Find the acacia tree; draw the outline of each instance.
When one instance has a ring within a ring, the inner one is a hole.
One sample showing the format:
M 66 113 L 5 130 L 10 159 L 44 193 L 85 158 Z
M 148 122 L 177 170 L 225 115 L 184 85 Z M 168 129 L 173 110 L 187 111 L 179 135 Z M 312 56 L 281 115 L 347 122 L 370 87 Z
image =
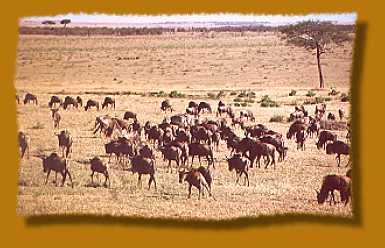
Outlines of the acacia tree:
M 66 29 L 66 25 L 72 22 L 71 21 L 70 19 L 64 19 L 60 21 L 60 24 L 64 25 L 65 36 L 66 35 L 67 35 Z
M 309 21 L 305 21 L 295 24 L 286 26 L 280 30 L 283 34 L 283 38 L 287 40 L 288 43 L 296 46 L 303 47 L 308 50 L 312 51 L 316 50 L 316 55 L 318 68 L 319 78 L 319 87 L 324 89 L 325 85 L 321 65 L 321 55 L 329 51 L 328 45 L 335 44 L 340 45 L 344 42 L 351 40 L 352 38 L 347 30 L 339 29 L 337 25 L 336 25 L 331 22 Z

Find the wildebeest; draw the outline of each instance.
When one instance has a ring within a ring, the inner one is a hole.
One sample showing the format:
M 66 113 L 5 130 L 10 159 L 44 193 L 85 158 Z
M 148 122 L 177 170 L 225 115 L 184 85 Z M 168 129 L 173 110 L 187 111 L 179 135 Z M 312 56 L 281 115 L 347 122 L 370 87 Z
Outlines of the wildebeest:
M 327 117 L 327 120 L 335 121 L 336 119 L 335 115 L 333 113 L 329 113 Z
M 76 99 L 76 101 L 79 107 L 82 107 L 83 106 L 83 102 L 81 97 L 79 96 L 77 96 Z
M 133 174 L 138 172 L 138 186 L 140 185 L 141 187 L 141 179 L 142 175 L 150 175 L 150 178 L 148 184 L 148 189 L 150 189 L 151 183 L 154 182 L 154 186 L 156 191 L 155 169 L 154 162 L 151 158 L 146 158 L 140 155 L 137 155 L 132 158 L 131 159 L 131 164 L 132 166 L 130 170 Z
M 151 127 L 149 131 L 148 129 L 147 136 L 148 140 L 151 142 L 155 145 L 157 141 L 158 146 L 161 146 L 162 144 L 162 140 L 164 132 L 164 131 L 156 126 Z
M 92 172 L 91 177 L 91 181 L 93 185 L 93 177 L 95 172 L 103 174 L 105 177 L 104 186 L 107 186 L 107 179 L 110 187 L 110 182 L 108 170 L 107 166 L 103 164 L 102 160 L 98 157 L 95 157 L 90 160 L 91 167 L 90 165 L 90 167 Z
M 188 104 L 188 108 L 198 108 L 199 105 L 195 102 L 194 101 L 190 101 Z
M 38 105 L 38 103 L 37 96 L 34 95 L 30 93 L 27 93 L 24 98 L 24 104 L 30 103 L 34 103 L 34 104 Z
M 69 164 L 67 159 L 62 158 L 61 159 L 57 153 L 51 153 L 50 156 L 46 157 L 41 157 L 43 161 L 43 172 L 48 174 L 47 175 L 45 180 L 45 184 L 47 184 L 50 173 L 52 171 L 56 172 L 56 176 L 58 172 L 62 175 L 62 185 L 63 187 L 66 179 L 67 174 L 68 175 L 71 182 L 71 186 L 73 187 L 73 183 L 71 174 L 68 170 L 68 164 Z M 57 178 L 55 178 L 55 182 L 57 183 Z
M 234 154 L 234 156 L 230 158 L 225 157 L 228 163 L 228 167 L 229 171 L 235 170 L 237 175 L 236 184 L 237 184 L 242 174 L 246 174 L 245 175 L 247 182 L 247 186 L 249 186 L 248 168 L 250 164 L 250 161 L 246 159 L 241 157 L 241 154 L 237 153 L 239 154 Z
M 327 144 L 326 147 L 326 153 L 329 154 L 337 154 L 336 158 L 337 160 L 338 166 L 340 166 L 340 156 L 341 154 L 345 155 L 349 155 L 350 153 L 350 149 L 349 145 L 344 142 L 336 140 L 332 143 Z M 347 166 L 349 164 L 348 162 Z M 350 159 L 349 160 L 350 162 Z
M 58 96 L 54 95 L 55 96 L 51 96 L 51 98 L 49 102 L 48 103 L 49 108 L 51 108 L 55 107 L 55 108 L 59 107 L 62 103 L 62 101 Z M 56 106 L 57 105 L 59 106 Z
M 317 144 L 317 148 L 320 149 L 322 146 L 325 150 L 326 149 L 326 145 L 328 141 L 330 141 L 332 142 L 337 140 L 337 135 L 329 131 L 325 130 L 324 130 L 320 132 L 319 137 Z
M 70 96 L 66 96 L 63 103 L 63 109 L 67 110 L 68 107 L 71 106 L 74 108 L 78 108 L 79 105 L 78 104 L 77 100 L 74 98 Z
M 68 131 L 69 130 L 63 130 L 56 136 L 58 136 L 59 150 L 63 151 L 62 152 L 63 157 L 67 158 L 69 154 L 72 150 L 72 147 L 73 141 L 72 137 Z
M 255 121 L 255 118 L 253 112 L 250 110 L 241 110 L 240 113 L 240 117 L 245 117 L 248 121 L 249 119 L 249 117 L 251 121 Z
M 350 178 L 351 180 L 352 178 L 352 169 L 351 168 L 346 172 L 346 176 Z
M 53 127 L 54 129 L 56 128 L 60 128 L 59 125 L 60 125 L 61 117 L 60 112 L 59 114 L 59 109 L 51 109 L 51 115 L 53 123 Z
M 86 111 L 92 107 L 95 107 L 98 111 L 99 109 L 99 102 L 89 99 L 91 100 L 88 100 L 85 107 L 85 111 Z
M 305 148 L 305 140 L 306 142 L 307 135 L 304 130 L 302 130 L 298 132 L 297 131 L 296 136 L 297 150 L 302 149 L 304 152 Z
M 115 108 L 115 99 L 113 99 L 110 97 L 105 97 L 103 102 L 102 105 L 102 109 L 106 108 L 104 107 L 112 106 L 114 110 Z
M 320 135 L 319 134 L 320 127 L 320 123 L 317 121 L 311 121 L 309 127 L 308 125 L 307 133 L 311 138 L 315 132 L 316 136 Z
M 268 135 L 260 138 L 259 139 L 261 142 L 273 145 L 276 149 L 279 155 L 279 161 L 283 161 L 285 158 L 287 154 L 288 147 L 285 147 L 283 142 L 282 137 L 279 137 Z
M 20 104 L 20 98 L 18 94 L 16 94 L 16 100 L 17 104 Z
M 30 143 L 30 139 L 24 132 L 20 131 L 19 131 L 18 135 L 18 139 L 20 151 L 21 158 L 23 158 L 25 154 L 26 150 L 27 152 L 27 158 L 29 158 Z
M 290 127 L 288 131 L 286 137 L 288 138 L 286 139 L 291 139 L 296 133 L 303 130 L 307 130 L 308 126 L 308 125 L 300 123 L 293 123 Z
M 198 189 L 199 193 L 198 197 L 199 201 L 201 197 L 201 194 L 204 194 L 204 189 L 205 187 L 209 194 L 209 196 L 212 196 L 211 189 L 206 180 L 204 175 L 199 171 L 199 169 L 193 168 L 188 171 L 179 171 L 179 183 L 182 183 L 184 179 L 184 181 L 188 182 L 189 187 L 188 188 L 189 193 L 187 198 L 191 198 L 191 192 L 192 186 L 194 186 Z
M 124 114 L 123 120 L 124 118 L 124 120 L 135 119 L 133 120 L 137 119 L 137 114 L 133 112 L 129 111 L 126 111 Z
M 340 108 L 338 111 L 339 112 L 339 116 L 340 120 L 344 120 L 343 119 L 345 116 L 345 111 L 344 110 Z
M 198 156 L 199 162 L 201 166 L 201 158 L 202 156 L 206 157 L 207 161 L 208 161 L 208 165 L 212 164 L 214 169 L 215 167 L 214 162 L 213 151 L 210 145 L 204 144 L 194 143 L 192 143 L 188 145 L 189 149 L 189 156 L 191 156 L 192 157 L 191 166 L 193 165 L 193 160 L 195 156 Z
M 167 145 L 163 147 L 162 146 L 161 151 L 164 157 L 164 159 L 169 161 L 168 164 L 168 168 L 170 171 L 171 174 L 172 172 L 172 170 L 171 161 L 175 161 L 177 165 L 177 169 L 179 169 L 181 160 L 182 160 L 182 150 L 178 147 L 173 146 L 169 145 Z
M 212 113 L 212 110 L 210 104 L 206 102 L 200 102 L 198 106 L 198 113 L 201 113 L 201 111 L 206 110 L 210 113 Z
M 168 99 L 167 99 L 161 102 L 161 110 L 165 112 L 168 110 L 170 110 L 171 113 L 173 110 L 173 109 Z
M 340 192 L 341 203 L 342 202 L 344 202 L 346 206 L 349 201 L 351 194 L 351 180 L 350 178 L 346 176 L 334 175 L 328 175 L 323 178 L 323 180 L 322 185 L 320 191 L 316 190 L 317 194 L 317 200 L 319 204 L 320 204 L 324 203 L 329 195 L 330 194 L 334 203 L 336 203 L 334 196 L 334 190 L 336 190 Z M 331 200 L 330 203 L 331 205 Z

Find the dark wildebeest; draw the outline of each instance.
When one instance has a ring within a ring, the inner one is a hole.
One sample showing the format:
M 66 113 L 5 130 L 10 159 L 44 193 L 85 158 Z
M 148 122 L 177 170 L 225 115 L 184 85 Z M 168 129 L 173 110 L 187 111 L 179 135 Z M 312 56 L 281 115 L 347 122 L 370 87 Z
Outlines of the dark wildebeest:
M 212 113 L 212 110 L 210 104 L 206 102 L 200 102 L 198 106 L 198 113 L 201 113 L 201 111 L 206 110 L 210 113 Z
M 181 159 L 182 161 L 182 150 L 178 147 L 173 146 L 169 145 L 166 145 L 160 149 L 163 155 L 164 159 L 169 161 L 168 166 L 170 173 L 172 173 L 172 170 L 171 161 L 175 161 L 177 166 L 177 170 L 175 171 L 179 170 Z
M 135 119 L 133 120 L 137 119 L 137 114 L 133 112 L 129 111 L 126 111 L 124 114 L 123 120 L 124 118 L 124 120 Z
M 342 202 L 344 202 L 346 206 L 349 201 L 351 194 L 351 180 L 350 178 L 346 176 L 334 175 L 328 175 L 323 178 L 323 182 L 320 191 L 316 190 L 317 194 L 317 200 L 319 204 L 320 204 L 324 203 L 329 195 L 330 194 L 332 199 L 335 204 L 336 202 L 334 196 L 334 190 L 336 190 L 340 192 L 341 203 Z M 331 200 L 330 203 L 331 205 Z
M 297 150 L 302 149 L 304 152 L 305 148 L 305 142 L 307 137 L 307 133 L 306 135 L 305 130 L 302 130 L 298 132 L 297 131 L 296 136 Z
M 59 109 L 51 109 L 51 115 L 53 123 L 53 129 L 57 128 L 61 128 L 58 126 L 60 125 L 61 117 L 60 112 L 59 114 Z
M 145 158 L 155 159 L 155 156 L 153 151 L 148 145 L 144 145 L 143 147 L 139 149 L 139 155 Z
M 244 156 L 250 160 L 250 167 L 252 168 L 255 160 L 257 160 L 258 166 L 260 169 L 260 158 L 263 157 L 267 159 L 267 161 L 265 161 L 265 169 L 267 168 L 270 163 L 273 165 L 275 170 L 275 153 L 276 149 L 275 149 L 274 145 L 269 144 L 267 143 L 263 143 L 250 138 L 245 137 L 247 138 L 244 138 L 239 142 L 236 151 L 241 152 Z
M 115 99 L 113 99 L 110 97 L 105 97 L 103 102 L 102 105 L 102 109 L 106 108 L 105 107 L 107 108 L 109 106 L 113 107 L 114 110 L 115 108 Z
M 138 173 L 138 186 L 140 185 L 141 188 L 141 179 L 142 175 L 146 175 L 146 174 L 150 175 L 150 178 L 148 184 L 148 188 L 149 190 L 152 182 L 153 181 L 154 182 L 155 190 L 156 190 L 155 169 L 154 163 L 153 159 L 147 158 L 144 157 L 140 155 L 137 155 L 132 158 L 131 159 L 131 164 L 132 166 L 130 170 L 134 175 L 134 173 Z
M 188 104 L 188 108 L 198 108 L 199 105 L 195 102 L 194 101 L 190 101 Z
M 63 103 L 63 109 L 67 110 L 68 107 L 71 106 L 74 108 L 78 108 L 78 103 L 75 98 L 74 98 L 70 96 L 66 96 Z
M 230 106 L 218 106 L 217 113 L 217 118 L 219 113 L 219 116 L 222 116 L 223 113 L 226 113 L 228 117 L 233 118 L 235 117 L 235 114 L 233 108 Z
M 325 130 L 322 130 L 319 135 L 319 139 L 317 143 L 317 147 L 319 150 L 322 146 L 323 149 L 326 149 L 326 145 L 328 141 L 329 141 L 333 142 L 337 140 L 337 135 L 329 131 Z
M 303 130 L 306 131 L 308 127 L 308 125 L 300 123 L 293 123 L 290 127 L 287 133 L 287 139 L 291 139 L 296 133 Z
M 215 167 L 214 162 L 213 151 L 210 145 L 204 144 L 194 143 L 192 143 L 188 145 L 189 155 L 190 156 L 192 157 L 191 166 L 193 165 L 193 160 L 195 156 L 198 156 L 200 166 L 201 164 L 201 157 L 204 156 L 206 157 L 208 165 L 212 164 L 214 169 Z
M 27 93 L 25 96 L 24 100 L 24 104 L 30 103 L 34 103 L 34 104 L 38 105 L 38 101 L 36 96 L 30 93 Z
M 29 158 L 30 143 L 30 139 L 24 132 L 20 131 L 19 131 L 18 135 L 18 139 L 20 151 L 21 157 L 22 158 L 24 157 L 26 150 L 27 152 L 27 158 Z
M 335 121 L 336 119 L 335 115 L 333 113 L 329 113 L 327 117 L 327 120 Z
M 103 185 L 106 187 L 107 185 L 107 179 L 110 187 L 110 183 L 109 174 L 107 168 L 107 166 L 103 164 L 102 160 L 100 158 L 96 157 L 95 157 L 90 160 L 91 167 L 90 167 L 92 172 L 91 177 L 91 181 L 93 185 L 93 177 L 95 172 L 103 174 L 105 176 L 105 180 Z
M 62 158 L 61 159 L 57 153 L 51 153 L 47 158 L 43 157 L 41 157 L 43 161 L 43 169 L 44 173 L 48 173 L 45 180 L 45 184 L 47 184 L 48 180 L 51 170 L 55 172 L 56 172 L 55 181 L 56 184 L 57 182 L 57 173 L 59 172 L 62 176 L 62 185 L 60 186 L 64 186 L 65 180 L 67 175 L 68 175 L 71 182 L 72 189 L 73 187 L 73 183 L 71 175 L 69 171 L 68 170 L 68 164 L 69 164 L 67 159 Z
M 92 107 L 95 107 L 98 111 L 99 109 L 99 102 L 89 99 L 91 100 L 88 100 L 85 107 L 85 111 L 86 111 Z
M 253 112 L 250 110 L 241 110 L 240 113 L 240 117 L 246 117 L 246 118 L 248 121 L 250 117 L 250 120 L 254 122 L 255 120 L 255 118 Z
M 165 100 L 161 102 L 161 110 L 165 112 L 169 109 L 171 113 L 173 110 L 173 109 L 169 101 L 170 100 Z
M 345 111 L 344 110 L 340 108 L 338 111 L 339 111 L 339 116 L 340 120 L 344 120 L 343 119 L 345 116 Z
M 83 102 L 81 97 L 79 96 L 77 96 L 76 99 L 76 101 L 79 107 L 82 107 L 83 106 Z
M 151 142 L 155 145 L 157 140 L 157 142 L 158 146 L 162 145 L 162 140 L 164 132 L 164 131 L 156 126 L 153 126 L 147 133 L 147 137 L 150 142 Z
M 198 169 L 193 168 L 190 170 L 186 172 L 187 171 L 179 171 L 179 183 L 182 183 L 184 179 L 184 181 L 188 182 L 189 187 L 188 188 L 189 193 L 187 198 L 191 198 L 191 192 L 192 186 L 195 186 L 198 190 L 199 191 L 198 200 L 200 200 L 201 196 L 201 194 L 204 195 L 204 189 L 205 187 L 208 192 L 210 197 L 211 195 L 212 197 L 211 188 L 206 180 L 204 175 L 199 170 L 200 168 L 202 172 L 206 169 L 204 168 L 199 167 Z
M 350 149 L 349 145 L 344 142 L 338 140 L 328 144 L 326 146 L 326 153 L 329 154 L 337 154 L 336 159 L 337 159 L 338 167 L 340 166 L 340 156 L 341 154 L 345 155 L 349 155 L 350 153 Z M 350 163 L 348 162 L 346 166 Z M 350 162 L 350 157 L 349 160 Z
M 352 169 L 351 168 L 346 172 L 346 176 L 350 178 L 351 180 L 352 178 Z
M 307 133 L 311 138 L 315 132 L 316 136 L 320 135 L 319 134 L 320 128 L 320 124 L 319 122 L 314 120 L 315 121 L 311 121 L 307 130 Z
M 242 174 L 246 174 L 245 175 L 247 182 L 247 186 L 249 186 L 248 168 L 250 163 L 250 161 L 246 159 L 241 157 L 241 154 L 234 154 L 234 156 L 230 158 L 225 157 L 228 163 L 228 167 L 229 171 L 235 170 L 237 175 L 236 184 L 238 183 L 240 178 Z
M 274 146 L 275 146 L 277 153 L 278 151 L 279 157 L 278 161 L 283 161 L 285 158 L 287 154 L 288 147 L 285 147 L 284 144 L 282 137 L 280 137 L 268 135 L 269 136 L 264 136 L 258 139 L 261 141 L 261 142 L 273 145 Z
M 49 102 L 48 103 L 49 108 L 58 108 L 60 105 L 61 107 L 62 101 L 59 97 L 54 95 L 55 96 L 51 96 L 51 98 Z M 57 105 L 59 106 L 56 106 Z
M 63 130 L 56 136 L 58 136 L 59 148 L 62 152 L 63 157 L 67 158 L 70 152 L 72 152 L 72 147 L 73 141 L 72 137 L 68 131 L 67 130 Z

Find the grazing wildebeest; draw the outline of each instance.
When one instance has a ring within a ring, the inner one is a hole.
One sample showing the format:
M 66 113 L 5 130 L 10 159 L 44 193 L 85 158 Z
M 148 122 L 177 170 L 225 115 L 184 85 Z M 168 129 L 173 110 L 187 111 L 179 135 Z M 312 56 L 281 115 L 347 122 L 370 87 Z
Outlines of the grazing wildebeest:
M 184 181 L 188 182 L 189 187 L 188 188 L 189 193 L 188 195 L 188 199 L 191 198 L 191 192 L 192 186 L 195 186 L 198 190 L 199 191 L 198 200 L 200 200 L 201 196 L 201 194 L 204 194 L 204 189 L 205 187 L 209 194 L 209 196 L 212 196 L 211 190 L 206 180 L 204 175 L 197 169 L 193 168 L 188 171 L 179 171 L 179 183 L 182 183 L 184 179 Z
M 53 123 L 53 129 L 57 128 L 61 128 L 58 126 L 60 125 L 61 117 L 60 112 L 59 114 L 59 109 L 51 109 L 51 115 Z
M 30 103 L 34 103 L 34 104 L 38 105 L 38 101 L 36 96 L 30 93 L 27 93 L 25 96 L 24 100 L 24 104 Z
M 192 157 L 191 166 L 193 165 L 193 160 L 195 156 L 198 156 L 199 162 L 201 166 L 201 157 L 204 156 L 206 157 L 208 164 L 208 165 L 212 164 L 214 169 L 215 167 L 214 162 L 213 151 L 210 145 L 204 144 L 194 143 L 192 143 L 188 145 L 189 155 L 190 156 Z
M 297 150 L 302 149 L 304 152 L 305 148 L 305 140 L 306 142 L 307 135 L 304 130 L 302 130 L 298 132 L 297 131 L 296 136 Z
M 56 136 L 58 136 L 59 148 L 62 152 L 63 157 L 67 158 L 69 154 L 72 150 L 72 146 L 73 142 L 72 136 L 70 134 L 67 130 L 63 130 Z
M 79 96 L 77 96 L 76 99 L 76 101 L 79 107 L 82 107 L 83 106 L 83 102 L 81 97 Z
M 49 108 L 58 108 L 60 105 L 61 107 L 62 101 L 59 97 L 54 95 L 55 96 L 51 96 L 51 98 L 49 102 L 48 103 Z M 56 106 L 57 105 L 59 106 Z
M 99 109 L 99 102 L 89 99 L 91 100 L 88 100 L 85 107 L 85 111 L 86 111 L 92 107 L 95 107 L 98 111 Z
M 67 110 L 68 107 L 71 106 L 74 108 L 78 108 L 78 103 L 76 99 L 70 96 L 66 96 L 63 103 L 63 109 Z
M 319 135 L 319 139 L 317 143 L 317 147 L 319 150 L 322 146 L 324 150 L 325 148 L 326 150 L 326 145 L 328 141 L 329 141 L 333 142 L 337 140 L 337 135 L 329 131 L 325 130 L 322 130 Z
M 137 155 L 131 158 L 131 164 L 132 166 L 130 170 L 134 175 L 134 173 L 138 173 L 138 186 L 140 185 L 141 188 L 141 179 L 142 175 L 146 175 L 146 174 L 150 175 L 150 178 L 148 184 L 148 188 L 149 190 L 152 182 L 153 181 L 154 182 L 155 190 L 156 190 L 155 170 L 154 161 L 153 159 L 147 158 L 144 157 L 140 155 Z
M 228 163 L 228 167 L 229 171 L 235 170 L 237 175 L 236 184 L 238 183 L 240 178 L 242 174 L 246 174 L 245 175 L 247 182 L 247 186 L 249 186 L 248 168 L 250 163 L 250 161 L 244 158 L 242 158 L 241 154 L 237 153 L 239 154 L 234 154 L 234 156 L 228 159 L 226 155 L 226 159 Z
M 300 123 L 293 123 L 290 127 L 287 133 L 287 139 L 291 139 L 296 133 L 303 130 L 307 130 L 308 126 L 308 125 Z
M 255 121 L 255 118 L 253 112 L 250 110 L 241 110 L 240 113 L 240 117 L 246 117 L 247 120 L 249 120 L 249 117 L 251 121 Z
M 137 114 L 133 112 L 129 111 L 126 111 L 124 114 L 123 120 L 124 118 L 124 120 L 135 119 L 133 120 L 137 119 Z
M 48 174 L 47 175 L 45 180 L 45 184 L 47 184 L 48 180 L 51 170 L 55 172 L 56 172 L 56 177 L 58 172 L 62 175 L 62 185 L 60 186 L 64 186 L 65 180 L 67 175 L 68 175 L 71 182 L 72 189 L 73 187 L 73 183 L 71 175 L 69 171 L 68 170 L 68 164 L 69 164 L 67 159 L 62 158 L 61 159 L 57 153 L 51 153 L 50 156 L 46 157 L 41 157 L 43 161 L 43 172 Z M 57 179 L 55 176 L 55 183 L 57 183 Z
M 344 120 L 343 119 L 345 116 L 345 111 L 344 110 L 340 108 L 338 111 L 339 111 L 339 116 L 340 120 Z
M 106 187 L 107 185 L 107 179 L 110 187 L 110 182 L 108 170 L 107 166 L 103 164 L 102 160 L 98 157 L 95 157 L 90 160 L 91 167 L 90 167 L 92 172 L 91 177 L 91 181 L 93 185 L 93 177 L 95 172 L 103 174 L 105 176 L 105 180 L 103 185 Z
M 105 97 L 103 102 L 102 105 L 102 109 L 106 108 L 104 107 L 112 106 L 114 110 L 115 108 L 115 99 L 113 99 L 110 97 Z
M 335 115 L 333 113 L 329 113 L 327 117 L 327 120 L 335 121 L 336 119 Z
M 274 146 L 275 146 L 277 153 L 278 151 L 279 157 L 279 161 L 283 161 L 285 158 L 287 154 L 288 147 L 285 147 L 284 144 L 282 137 L 268 135 L 260 138 L 259 139 L 261 142 L 273 145 Z
M 167 99 L 161 102 L 161 110 L 165 112 L 169 109 L 171 113 L 173 110 L 173 109 L 168 99 Z
M 210 113 L 212 113 L 212 110 L 210 104 L 206 102 L 200 102 L 198 106 L 198 113 L 201 113 L 201 111 L 206 110 Z
M 338 140 L 328 144 L 326 146 L 326 153 L 329 154 L 337 154 L 336 159 L 337 159 L 338 167 L 340 166 L 340 156 L 341 154 L 345 155 L 349 155 L 350 153 L 350 149 L 349 145 L 344 142 Z M 348 162 L 346 166 L 350 163 Z M 350 162 L 350 157 L 349 160 Z
M 23 158 L 25 154 L 26 150 L 27 152 L 27 158 L 29 158 L 30 143 L 30 139 L 24 132 L 20 131 L 19 131 L 18 135 L 19 149 L 20 147 L 21 158 Z
M 324 203 L 329 195 L 330 194 L 332 199 L 335 204 L 336 202 L 334 196 L 334 190 L 336 190 L 340 192 L 341 203 L 342 202 L 344 202 L 346 206 L 347 205 L 349 201 L 351 194 L 351 180 L 350 178 L 346 176 L 334 175 L 328 175 L 323 178 L 323 180 L 322 185 L 320 191 L 316 190 L 317 194 L 317 200 L 319 204 L 320 204 Z M 330 203 L 331 205 L 331 200 Z

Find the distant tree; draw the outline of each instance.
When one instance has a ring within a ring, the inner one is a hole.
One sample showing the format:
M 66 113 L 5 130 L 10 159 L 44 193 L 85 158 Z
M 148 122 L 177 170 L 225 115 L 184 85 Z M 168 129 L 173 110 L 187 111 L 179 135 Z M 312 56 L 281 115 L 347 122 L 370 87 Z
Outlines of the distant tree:
M 50 20 L 46 20 L 41 23 L 44 25 L 54 25 L 57 23 L 54 21 Z
M 60 21 L 60 24 L 64 25 L 65 36 L 66 34 L 67 36 L 67 33 L 65 29 L 66 29 L 66 25 L 72 22 L 71 21 L 70 19 L 64 19 Z
M 352 39 L 348 31 L 343 31 L 340 27 L 336 25 L 331 22 L 309 21 L 306 21 L 291 25 L 286 26 L 280 30 L 283 34 L 288 43 L 296 46 L 303 47 L 306 49 L 311 51 L 316 50 L 316 54 L 319 76 L 319 87 L 324 89 L 325 85 L 321 65 L 320 59 L 322 54 L 326 53 L 330 49 L 327 49 L 327 45 L 332 44 L 340 45 L 344 42 Z

